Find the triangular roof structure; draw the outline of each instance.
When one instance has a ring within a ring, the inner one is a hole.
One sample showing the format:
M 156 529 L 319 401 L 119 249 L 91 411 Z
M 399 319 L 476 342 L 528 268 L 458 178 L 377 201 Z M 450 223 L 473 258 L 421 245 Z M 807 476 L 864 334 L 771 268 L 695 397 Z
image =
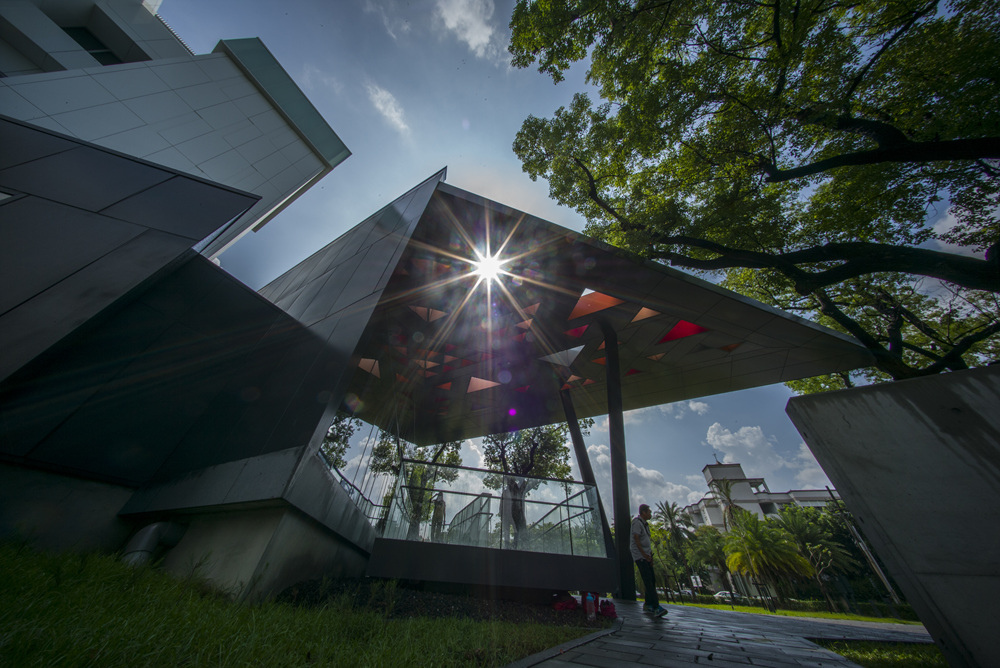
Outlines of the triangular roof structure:
M 869 353 L 852 339 L 668 267 L 646 261 L 562 227 L 447 184 L 444 169 L 261 290 L 262 294 L 313 329 L 322 325 L 323 315 L 335 311 L 368 321 L 357 341 L 329 339 L 351 353 L 353 361 L 378 360 L 380 377 L 359 369 L 349 385 L 347 405 L 360 417 L 415 443 L 429 444 L 552 423 L 565 419 L 558 392 L 569 391 L 580 417 L 607 414 L 605 329 L 613 330 L 619 343 L 624 410 L 628 410 L 870 365 Z M 485 257 L 500 262 L 500 275 L 490 281 L 475 271 Z

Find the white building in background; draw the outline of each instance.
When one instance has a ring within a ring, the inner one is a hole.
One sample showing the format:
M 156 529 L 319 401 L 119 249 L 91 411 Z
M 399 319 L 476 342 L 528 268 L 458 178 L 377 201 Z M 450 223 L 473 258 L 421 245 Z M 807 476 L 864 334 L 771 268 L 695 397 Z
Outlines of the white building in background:
M 787 505 L 810 506 L 822 508 L 833 498 L 840 498 L 835 490 L 791 490 L 784 492 L 771 492 L 763 478 L 748 478 L 739 464 L 717 464 L 706 465 L 702 470 L 710 489 L 716 480 L 728 480 L 732 483 L 731 496 L 736 505 L 762 518 L 776 516 L 780 508 Z M 724 532 L 723 507 L 711 492 L 696 503 L 685 507 L 682 512 L 687 515 L 694 527 L 711 525 Z
M 351 154 L 348 149 L 258 38 L 221 40 L 211 54 L 195 55 L 155 13 L 159 1 L 123 0 L 0 0 L 0 114 L 260 196 L 260 200 L 246 213 L 221 228 L 196 249 L 213 258 L 246 233 L 259 228 Z

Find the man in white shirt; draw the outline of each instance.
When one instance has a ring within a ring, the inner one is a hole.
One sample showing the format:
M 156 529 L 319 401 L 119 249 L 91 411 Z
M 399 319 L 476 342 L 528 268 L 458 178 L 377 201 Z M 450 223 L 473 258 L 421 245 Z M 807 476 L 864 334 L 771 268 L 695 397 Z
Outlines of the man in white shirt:
M 667 613 L 666 609 L 659 605 L 652 562 L 651 540 L 648 522 L 652 515 L 650 507 L 642 503 L 639 507 L 639 515 L 632 520 L 630 549 L 631 555 L 635 562 L 643 581 L 645 589 L 645 598 L 644 611 L 657 617 L 661 617 Z

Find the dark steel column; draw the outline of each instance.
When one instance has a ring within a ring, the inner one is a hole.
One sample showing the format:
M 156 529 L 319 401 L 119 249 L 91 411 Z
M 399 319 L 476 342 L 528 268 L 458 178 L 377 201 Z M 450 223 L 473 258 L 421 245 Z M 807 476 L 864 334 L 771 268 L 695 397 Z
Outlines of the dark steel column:
M 560 391 L 560 396 L 569 428 L 577 460 L 580 468 L 581 478 L 584 483 L 592 484 L 595 490 L 605 544 L 608 558 L 613 560 L 617 559 L 617 553 L 613 543 L 609 525 L 603 504 L 601 500 L 595 477 L 582 435 L 573 403 L 568 391 Z
M 631 520 L 624 429 L 620 366 L 617 334 L 608 322 L 601 321 L 601 326 L 605 341 L 610 455 L 611 463 L 613 514 L 615 529 L 615 540 L 619 564 L 620 584 L 619 597 L 625 600 L 636 601 L 634 567 L 629 545 Z

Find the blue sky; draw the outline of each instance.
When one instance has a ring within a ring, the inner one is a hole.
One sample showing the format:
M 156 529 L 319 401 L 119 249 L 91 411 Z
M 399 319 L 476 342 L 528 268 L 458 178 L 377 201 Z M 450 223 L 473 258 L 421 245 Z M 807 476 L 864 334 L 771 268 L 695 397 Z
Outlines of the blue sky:
M 353 155 L 260 231 L 246 236 L 221 256 L 222 267 L 253 288 L 259 288 L 442 167 L 448 166 L 448 182 L 580 232 L 585 221 L 576 213 L 549 200 L 547 183 L 530 181 L 510 147 L 517 131 L 527 115 L 548 116 L 586 87 L 583 67 L 575 67 L 559 85 L 533 70 L 511 70 L 506 51 L 513 0 L 346 0 L 334 2 L 291 0 L 280 2 L 164 0 L 159 13 L 196 53 L 209 53 L 220 38 L 260 37 L 350 149 Z M 633 511 L 640 502 L 675 501 L 685 506 L 708 491 L 700 470 L 715 460 L 741 463 L 748 475 L 765 477 L 774 492 L 830 484 L 783 411 L 791 392 L 782 386 L 772 386 L 626 413 L 626 432 Z M 588 441 L 603 499 L 610 499 L 606 419 L 599 419 Z M 475 442 L 464 446 L 464 462 L 472 467 L 480 464 Z M 351 454 L 359 459 L 360 442 Z

